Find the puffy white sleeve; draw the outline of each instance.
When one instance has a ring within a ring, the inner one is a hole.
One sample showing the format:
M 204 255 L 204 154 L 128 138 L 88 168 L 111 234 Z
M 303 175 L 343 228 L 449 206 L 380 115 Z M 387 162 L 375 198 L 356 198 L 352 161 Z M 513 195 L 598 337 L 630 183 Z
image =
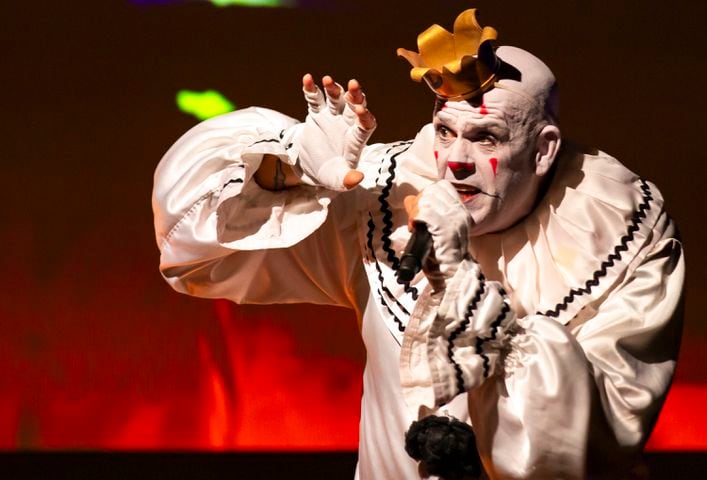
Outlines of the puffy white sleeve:
M 469 393 L 470 412 L 482 458 L 494 478 L 585 478 L 588 472 L 599 475 L 616 474 L 628 457 L 638 451 L 646 441 L 667 393 L 675 366 L 681 326 L 681 299 L 684 275 L 684 263 L 681 246 L 676 239 L 667 239 L 658 243 L 640 266 L 593 311 L 586 312 L 588 318 L 572 331 L 546 316 L 532 316 L 517 320 L 520 330 L 510 341 L 510 350 L 505 360 L 504 375 Z
M 160 250 L 160 271 L 171 286 L 182 293 L 211 298 L 225 298 L 241 303 L 285 303 L 304 302 L 352 307 L 352 277 L 357 275 L 359 249 L 355 243 L 355 225 L 343 215 L 331 214 L 337 195 L 322 188 L 303 186 L 276 192 L 261 189 L 252 178 L 265 154 L 275 155 L 288 164 L 295 164 L 288 152 L 298 122 L 277 112 L 257 107 L 238 111 L 208 120 L 194 127 L 175 143 L 162 159 L 155 172 L 153 202 L 157 243 Z
M 486 281 L 474 267 L 468 269 L 468 283 L 460 290 L 475 292 L 455 306 L 457 312 L 450 315 L 444 299 L 430 318 L 429 331 L 422 331 L 414 323 L 404 345 L 400 371 L 407 403 L 433 407 L 443 404 L 463 389 L 468 390 L 468 406 L 480 456 L 487 472 L 494 479 L 538 478 L 585 478 L 591 476 L 614 478 L 646 441 L 667 393 L 675 366 L 681 328 L 681 304 L 684 275 L 684 262 L 680 242 L 672 237 L 657 242 L 638 267 L 605 296 L 585 308 L 576 321 L 565 327 L 553 319 L 538 314 L 516 319 L 498 283 Z

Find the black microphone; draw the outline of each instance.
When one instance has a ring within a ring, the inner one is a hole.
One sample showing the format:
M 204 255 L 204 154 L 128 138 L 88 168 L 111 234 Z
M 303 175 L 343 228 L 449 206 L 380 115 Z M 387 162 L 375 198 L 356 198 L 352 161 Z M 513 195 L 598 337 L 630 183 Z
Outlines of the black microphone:
M 431 235 L 427 229 L 427 225 L 423 222 L 417 221 L 413 223 L 413 231 L 409 240 L 405 247 L 397 274 L 397 282 L 403 284 L 411 281 L 421 269 L 423 264 L 430 252 L 433 244 Z

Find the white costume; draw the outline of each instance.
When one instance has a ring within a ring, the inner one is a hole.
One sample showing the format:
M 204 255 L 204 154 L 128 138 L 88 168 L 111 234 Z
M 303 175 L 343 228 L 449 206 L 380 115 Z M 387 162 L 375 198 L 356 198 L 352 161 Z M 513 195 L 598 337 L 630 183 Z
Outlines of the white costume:
M 264 191 L 251 179 L 265 153 L 287 158 L 289 145 L 281 133 L 296 122 L 269 110 L 252 108 L 208 120 L 189 131 L 169 150 L 156 171 L 153 203 L 162 274 L 176 290 L 194 295 L 255 304 L 304 302 L 352 307 L 359 317 L 367 354 L 362 403 L 358 476 L 363 479 L 418 479 L 417 463 L 404 452 L 404 433 L 424 408 L 451 401 L 439 409 L 472 424 L 484 466 L 491 478 L 576 478 L 611 467 L 610 457 L 636 452 L 645 442 L 668 389 L 675 363 L 680 327 L 680 304 L 684 271 L 683 252 L 658 190 L 603 153 L 584 154 L 568 146 L 558 160 L 551 186 L 533 212 L 509 230 L 470 239 L 474 261 L 465 261 L 450 284 L 457 292 L 445 306 L 450 315 L 435 314 L 440 298 L 431 298 L 411 316 L 427 282 L 421 273 L 408 285 L 399 285 L 394 278 L 400 255 L 409 235 L 401 198 L 421 189 L 437 176 L 431 126 L 424 127 L 414 141 L 366 147 L 358 168 L 366 174 L 362 186 L 341 194 L 314 187 L 297 187 L 278 192 Z

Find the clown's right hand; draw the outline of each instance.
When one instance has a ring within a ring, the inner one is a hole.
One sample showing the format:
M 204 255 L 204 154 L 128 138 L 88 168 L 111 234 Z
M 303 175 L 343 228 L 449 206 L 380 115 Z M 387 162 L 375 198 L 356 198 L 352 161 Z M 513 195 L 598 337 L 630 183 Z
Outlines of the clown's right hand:
M 308 105 L 308 114 L 305 122 L 295 127 L 290 154 L 297 159 L 296 169 L 303 183 L 338 191 L 343 191 L 353 188 L 363 180 L 363 174 L 356 169 L 361 154 L 376 126 L 376 120 L 366 107 L 365 97 L 357 80 L 350 80 L 347 92 L 329 76 L 322 78 L 325 94 L 318 87 L 309 73 L 303 77 L 303 92 Z

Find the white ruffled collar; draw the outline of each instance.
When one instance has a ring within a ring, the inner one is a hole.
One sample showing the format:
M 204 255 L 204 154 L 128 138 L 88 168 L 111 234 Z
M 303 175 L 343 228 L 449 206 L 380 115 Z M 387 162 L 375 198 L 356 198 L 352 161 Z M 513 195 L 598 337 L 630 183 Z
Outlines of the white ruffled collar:
M 548 191 L 535 209 L 525 219 L 505 231 L 473 238 L 471 242 L 472 253 L 488 279 L 500 281 L 504 286 L 519 317 L 541 312 L 566 325 L 585 306 L 599 299 L 636 266 L 644 249 L 653 239 L 651 233 L 663 209 L 663 197 L 654 185 L 643 180 L 609 155 L 598 151 L 590 151 L 565 142 L 561 154 L 556 160 L 556 170 Z M 434 130 L 430 124 L 419 132 L 412 145 L 398 158 L 397 189 L 393 189 L 389 201 L 402 212 L 402 199 L 413 190 L 419 191 L 437 176 L 436 165 L 432 157 Z M 391 236 L 393 247 L 401 252 L 409 235 L 402 219 Z
M 472 251 L 487 278 L 503 282 L 519 316 L 540 313 L 553 317 L 565 325 L 587 304 L 599 298 L 632 267 L 632 262 L 651 237 L 650 233 L 662 209 L 663 200 L 655 186 L 641 179 L 613 158 L 601 152 L 585 152 L 573 146 L 566 146 L 557 161 L 557 170 L 547 193 L 534 211 L 518 224 L 505 231 L 472 238 Z

